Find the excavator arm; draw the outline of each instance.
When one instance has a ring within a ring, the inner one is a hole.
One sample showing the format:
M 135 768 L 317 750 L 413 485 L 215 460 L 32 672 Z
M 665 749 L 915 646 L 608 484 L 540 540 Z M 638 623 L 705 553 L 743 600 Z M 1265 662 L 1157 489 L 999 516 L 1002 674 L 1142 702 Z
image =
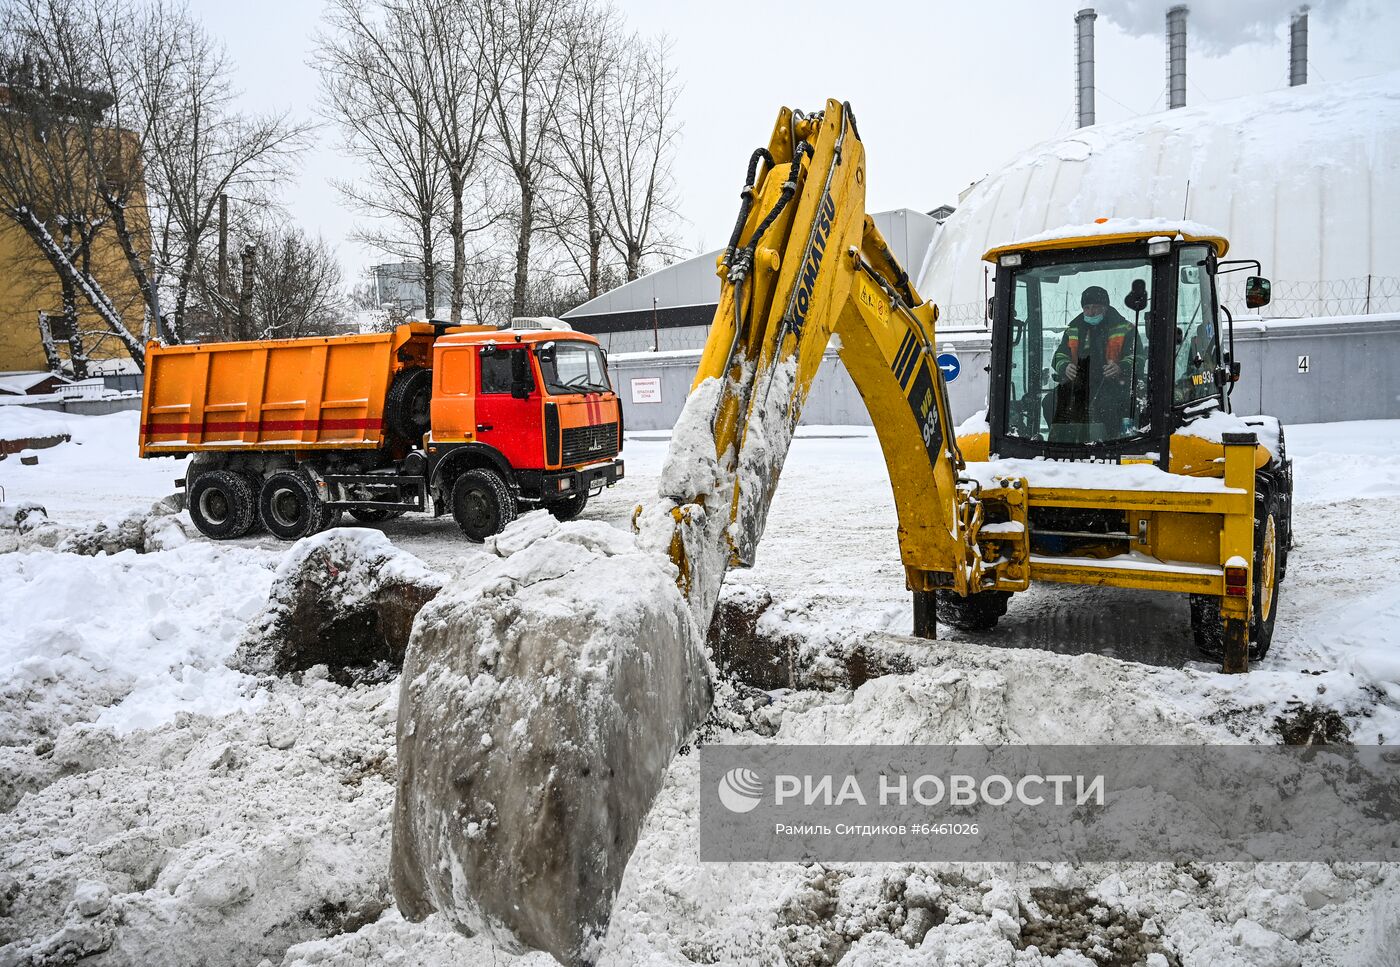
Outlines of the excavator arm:
M 1011 481 L 991 492 L 962 477 L 963 461 L 957 449 L 944 381 L 935 364 L 936 306 L 922 300 L 865 209 L 865 154 L 850 105 L 830 100 L 818 115 L 782 108 L 767 148 L 753 152 L 735 230 L 719 261 L 721 297 L 687 405 L 676 430 L 683 439 L 709 435 L 713 450 L 713 473 L 699 476 L 710 486 L 695 488 L 696 475 L 672 474 L 686 484 L 664 493 L 671 530 L 668 548 L 700 627 L 707 627 L 728 564 L 751 564 L 805 399 L 832 338 L 871 415 L 889 469 L 899 521 L 899 542 L 908 586 L 916 595 L 916 632 L 933 636 L 933 611 L 925 597 L 941 587 L 965 595 L 988 589 L 1016 590 L 1027 586 L 1028 556 L 1024 481 Z M 982 525 L 989 519 L 1001 525 L 982 537 Z M 684 439 L 672 451 L 695 455 Z M 638 526 L 666 527 L 654 517 Z

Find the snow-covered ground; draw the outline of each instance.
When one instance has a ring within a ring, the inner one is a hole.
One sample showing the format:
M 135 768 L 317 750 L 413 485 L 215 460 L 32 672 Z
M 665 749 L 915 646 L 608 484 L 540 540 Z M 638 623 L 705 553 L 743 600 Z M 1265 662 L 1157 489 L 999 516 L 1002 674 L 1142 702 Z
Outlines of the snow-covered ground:
M 222 665 L 262 603 L 287 546 L 262 535 L 222 545 L 196 540 L 153 553 L 91 557 L 41 550 L 0 554 L 0 966 L 72 962 L 91 951 L 102 964 L 548 964 L 543 954 L 517 958 L 436 923 L 408 924 L 394 912 L 386 881 L 398 682 L 345 688 L 313 673 L 295 680 L 254 679 Z M 853 692 L 789 692 L 766 711 L 765 733 L 719 729 L 707 741 L 834 743 L 1278 742 L 1274 721 L 1302 705 L 1334 709 L 1358 743 L 1394 742 L 1400 730 L 1400 594 L 1388 579 L 1400 566 L 1400 421 L 1289 427 L 1297 477 L 1296 540 L 1270 658 L 1246 677 L 1226 677 L 1192 658 L 1185 602 L 1169 595 L 1058 588 L 1018 595 L 998 631 L 930 643 L 916 671 L 872 680 Z M 1111 964 L 1400 964 L 1400 869 L 1372 864 L 1121 864 L 1073 867 L 1066 864 L 700 864 L 697 837 L 696 756 L 677 757 L 627 873 L 603 956 L 607 964 Z M 808 637 L 905 635 L 911 628 L 886 473 L 869 428 L 811 427 L 798 432 L 754 567 L 729 578 L 771 591 L 776 621 Z M 38 500 L 55 520 L 74 525 L 121 516 L 172 492 L 180 461 L 135 459 L 136 413 L 64 418 L 74 442 L 41 452 L 38 466 L 0 461 L 7 501 Z M 628 479 L 593 502 L 583 515 L 625 527 L 635 504 L 653 491 L 667 444 L 663 434 L 643 433 L 626 444 Z M 404 517 L 380 529 L 449 580 L 483 551 L 461 539 L 451 520 Z M 1139 938 L 1128 960 L 1093 958 L 1095 943 L 1115 934 Z M 1017 913 L 1050 926 L 1011 929 Z

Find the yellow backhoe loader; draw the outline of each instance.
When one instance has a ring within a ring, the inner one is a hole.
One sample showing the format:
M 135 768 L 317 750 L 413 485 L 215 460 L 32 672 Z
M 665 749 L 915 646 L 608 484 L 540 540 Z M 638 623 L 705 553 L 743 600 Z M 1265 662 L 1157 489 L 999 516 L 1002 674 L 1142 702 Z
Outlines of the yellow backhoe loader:
M 781 110 L 771 138 L 750 160 L 739 220 L 718 265 L 722 296 L 691 393 L 676 425 L 657 497 L 634 515 L 635 541 L 575 523 L 535 538 L 529 552 L 488 562 L 442 593 L 416 622 L 402 674 L 392 869 L 394 892 L 405 915 L 418 920 L 436 909 L 461 930 L 490 932 L 511 949 L 544 948 L 565 964 L 592 963 L 639 831 L 676 751 L 706 718 L 712 695 L 703 645 L 726 568 L 752 559 L 802 407 L 831 339 L 867 405 L 889 469 L 898 517 L 898 541 L 919 635 L 933 636 L 938 619 L 969 629 L 993 626 L 1013 594 L 1035 581 L 1162 589 L 1190 594 L 1197 642 L 1235 672 L 1268 647 L 1289 540 L 1290 471 L 1276 420 L 1243 421 L 1228 414 L 1228 390 L 1239 368 L 1222 350 L 1215 289 L 1226 241 L 1193 225 L 1108 222 L 994 249 L 986 255 L 997 264 L 989 419 L 956 437 L 935 349 L 936 307 L 921 299 L 865 210 L 866 157 L 849 105 L 830 100 L 817 115 Z M 1256 276 L 1246 287 L 1258 305 L 1268 284 Z
M 936 307 L 920 297 L 864 209 L 865 157 L 849 105 L 831 101 L 815 116 L 783 109 L 768 146 L 751 158 L 738 225 L 719 262 L 721 298 L 692 392 L 716 380 L 719 392 L 705 395 L 716 454 L 734 488 L 729 494 L 699 494 L 671 509 L 676 529 L 671 552 L 704 628 L 726 564 L 750 564 L 798 415 L 830 338 L 865 402 L 888 465 L 898 514 L 898 538 L 918 636 L 934 637 L 938 619 L 959 628 L 986 630 L 1005 612 L 1010 596 L 1037 581 L 1189 593 L 1197 648 L 1237 672 L 1268 651 L 1290 541 L 1291 471 L 1278 421 L 1262 416 L 1246 421 L 1229 414 L 1229 390 L 1240 375 L 1229 324 L 1223 346 L 1215 277 L 1258 262 L 1226 262 L 1227 240 L 1188 222 L 1112 219 L 993 248 L 984 257 L 997 266 L 988 418 L 956 439 L 935 344 Z M 1267 303 L 1268 281 L 1256 275 L 1245 286 L 1251 308 Z M 728 514 L 714 514 L 716 499 L 728 503 Z

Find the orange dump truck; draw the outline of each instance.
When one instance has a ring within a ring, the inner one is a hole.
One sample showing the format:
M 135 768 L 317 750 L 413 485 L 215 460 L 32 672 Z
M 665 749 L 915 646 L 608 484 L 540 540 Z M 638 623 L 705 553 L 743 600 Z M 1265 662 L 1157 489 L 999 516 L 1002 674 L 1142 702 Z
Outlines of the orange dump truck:
M 140 434 L 141 457 L 195 455 L 183 481 L 188 509 L 198 530 L 216 540 L 242 536 L 259 523 L 281 539 L 295 540 L 332 525 L 344 510 L 361 522 L 378 522 L 409 511 L 452 515 L 467 536 L 478 541 L 498 532 L 521 511 L 541 506 L 563 520 L 580 513 L 589 497 L 623 478 L 621 404 L 611 387 L 604 354 L 595 339 L 553 319 L 517 319 L 507 328 L 410 323 L 389 333 L 148 348 Z

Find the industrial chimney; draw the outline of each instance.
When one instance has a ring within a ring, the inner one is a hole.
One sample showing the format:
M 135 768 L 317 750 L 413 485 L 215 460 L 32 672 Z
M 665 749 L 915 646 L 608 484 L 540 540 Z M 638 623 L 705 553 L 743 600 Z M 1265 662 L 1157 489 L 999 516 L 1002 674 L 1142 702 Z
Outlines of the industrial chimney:
M 1095 124 L 1095 74 L 1094 51 L 1094 22 L 1097 14 L 1091 7 L 1079 10 L 1075 17 L 1076 33 L 1077 74 L 1076 102 L 1079 128 Z
M 1290 27 L 1290 86 L 1297 86 L 1307 84 L 1308 24 L 1308 6 L 1303 5 L 1292 15 Z
M 1167 39 L 1168 109 L 1183 108 L 1186 103 L 1186 22 L 1188 7 L 1183 4 L 1170 7 L 1166 14 Z

